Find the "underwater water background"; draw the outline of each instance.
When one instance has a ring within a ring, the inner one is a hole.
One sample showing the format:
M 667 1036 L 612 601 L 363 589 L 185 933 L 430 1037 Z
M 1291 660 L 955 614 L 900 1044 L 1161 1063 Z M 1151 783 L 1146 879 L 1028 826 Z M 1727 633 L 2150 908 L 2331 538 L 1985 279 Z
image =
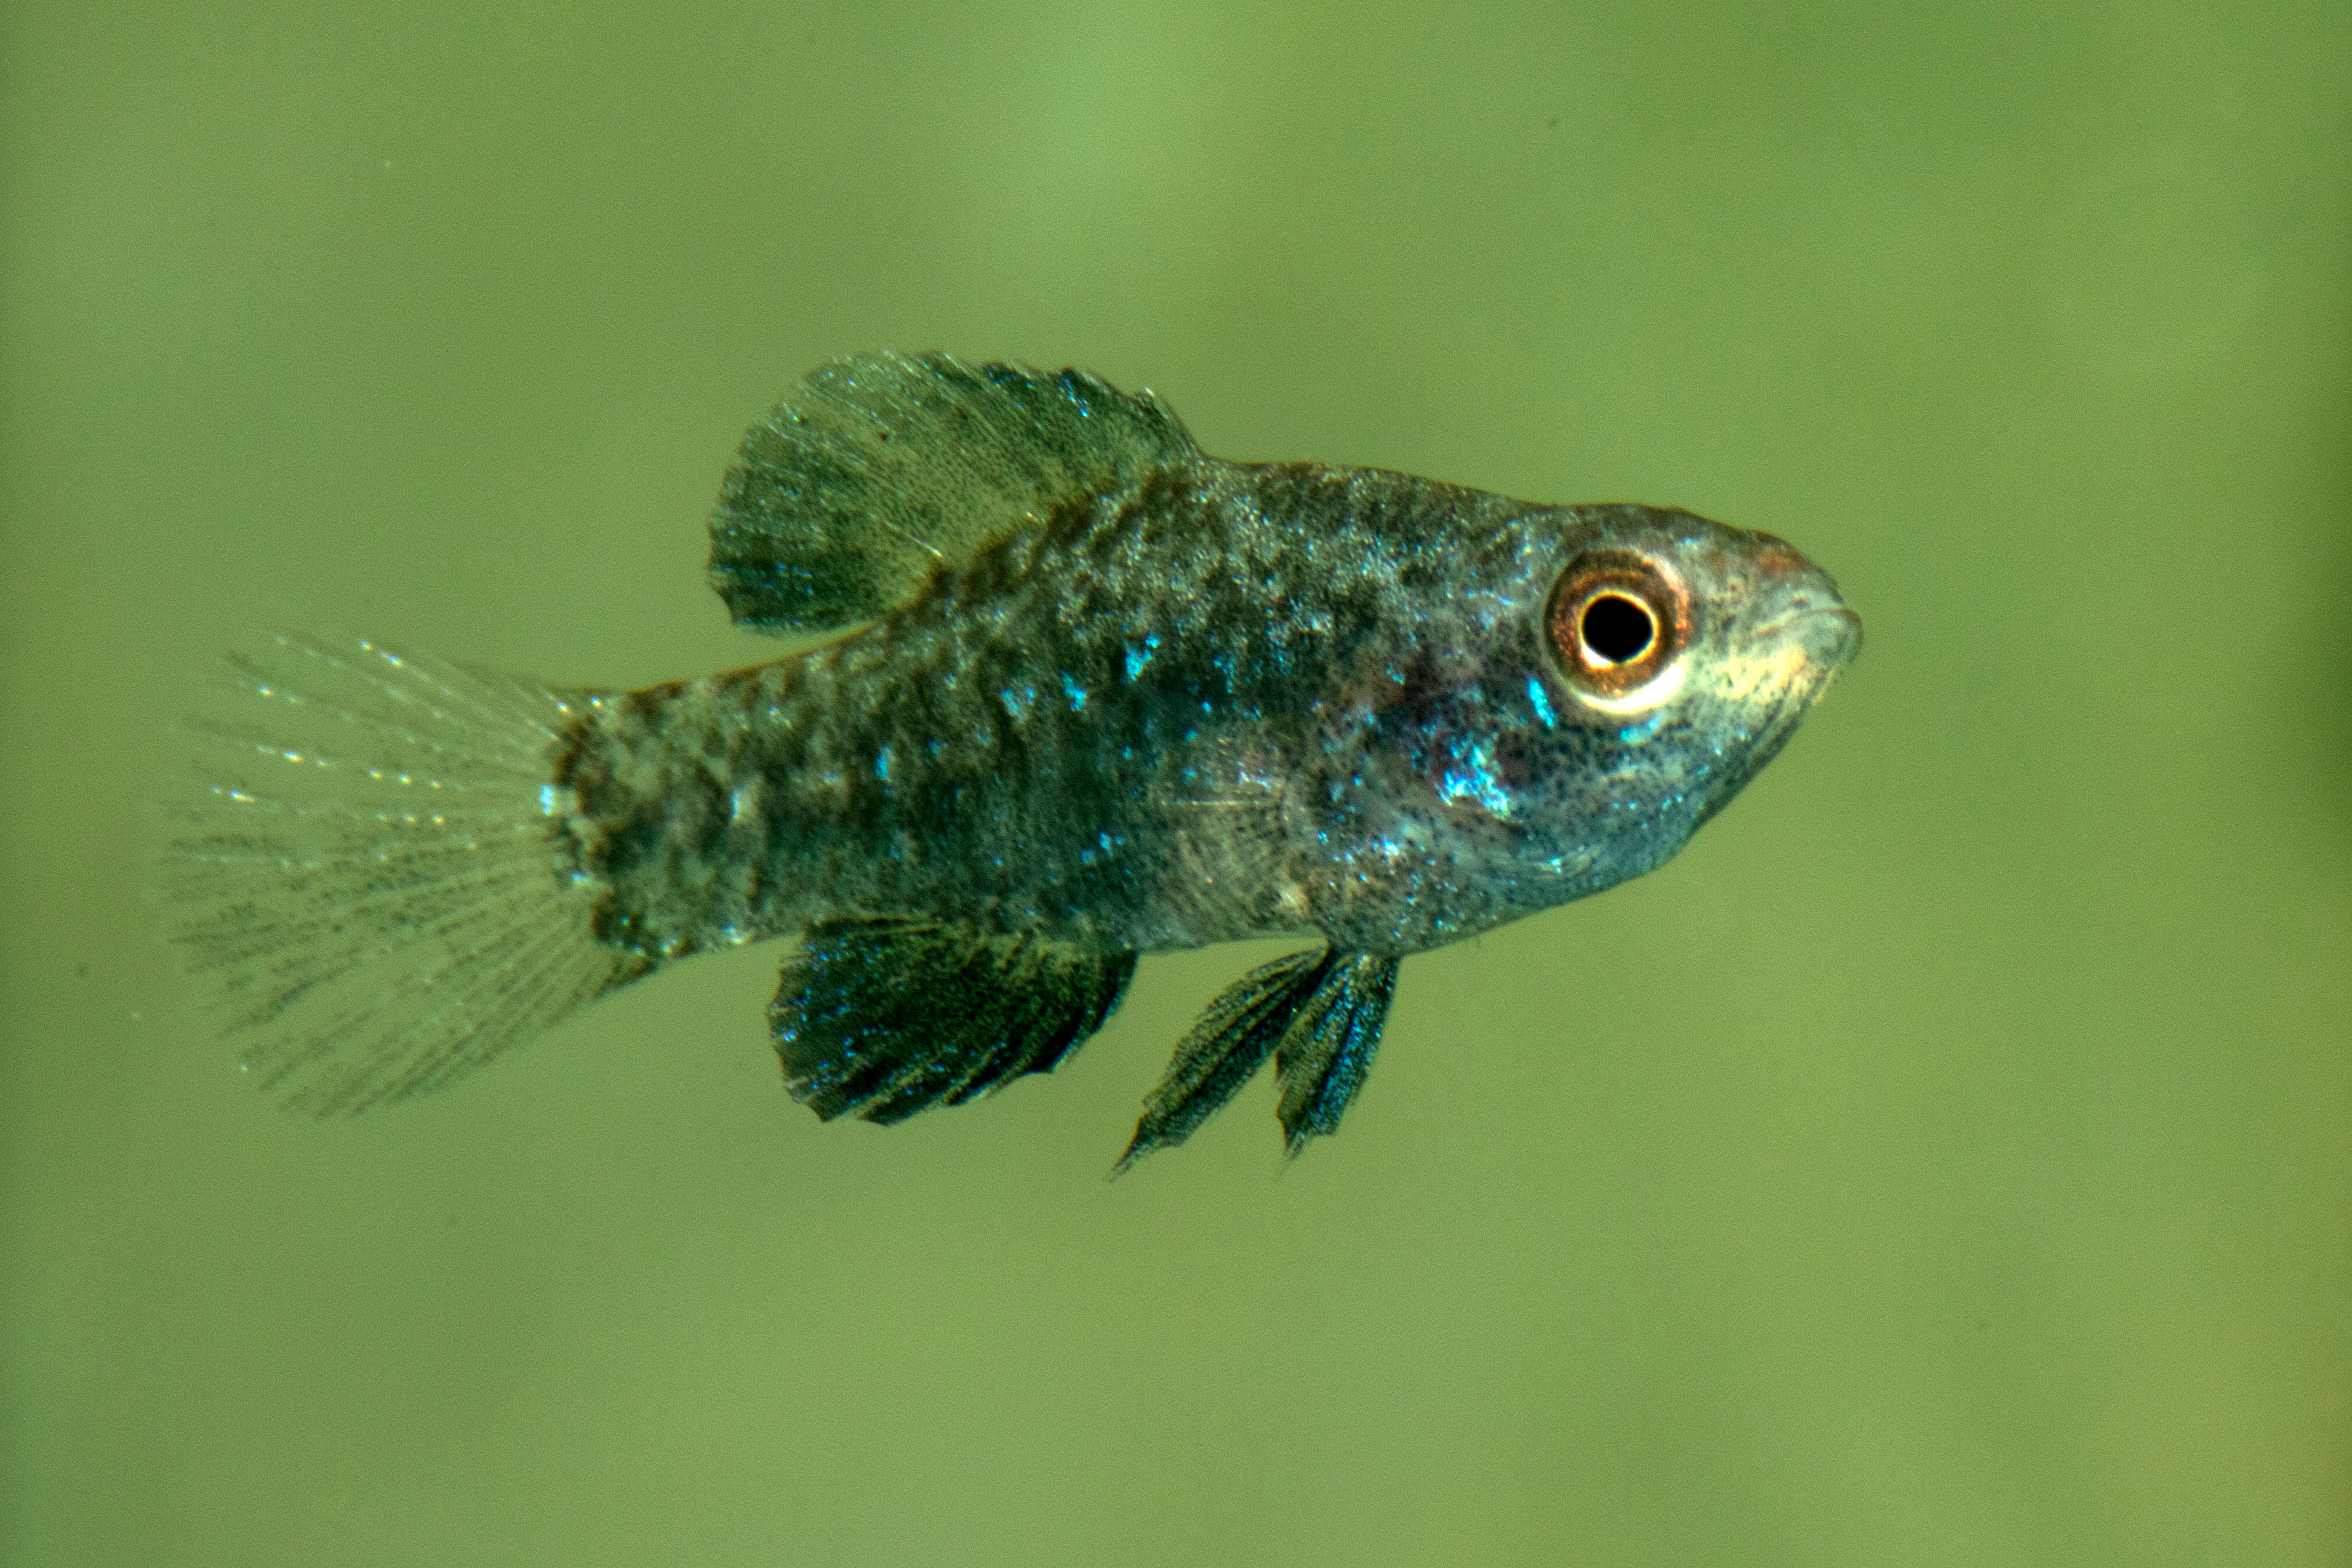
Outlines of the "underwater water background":
M 2314 4 L 1406 5 L 661 5 L 631 15 L 528 1 L 496 6 L 8 5 L 0 47 L 0 1562 L 26 1564 L 868 1563 L 2348 1564 L 2352 1543 L 2352 10 Z M 806 368 L 873 346 L 1075 364 L 1161 392 L 1216 455 L 1382 465 L 1546 500 L 1643 499 L 1782 533 L 1833 572 L 1868 626 L 1864 655 L 1779 760 L 1671 866 L 1627 887 L 1405 964 L 1383 1051 L 1342 1133 L 1286 1165 L 1263 1082 L 1178 1152 L 1104 1179 L 1175 1039 L 1265 945 L 1147 960 L 1112 1026 L 1055 1075 L 895 1129 L 820 1124 L 785 1098 L 761 1023 L 776 949 L 706 958 L 609 999 L 444 1095 L 340 1124 L 280 1114 L 201 1028 L 145 894 L 166 727 L 218 653 L 257 628 L 339 627 L 569 684 L 637 685 L 770 656 L 703 585 L 704 519 L 740 430 Z

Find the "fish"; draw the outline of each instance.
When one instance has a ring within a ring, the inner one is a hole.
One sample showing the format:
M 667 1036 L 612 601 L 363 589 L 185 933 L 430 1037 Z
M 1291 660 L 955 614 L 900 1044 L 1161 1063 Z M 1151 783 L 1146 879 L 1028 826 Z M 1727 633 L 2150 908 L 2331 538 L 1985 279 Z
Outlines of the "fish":
M 886 352 L 841 357 L 807 374 L 743 439 L 709 523 L 711 582 L 739 626 L 832 640 L 749 666 L 630 691 L 548 685 L 350 636 L 274 635 L 228 658 L 217 711 L 195 725 L 165 871 L 176 936 L 255 1076 L 297 1110 L 341 1116 L 442 1088 L 590 1002 L 694 955 L 773 938 L 790 941 L 767 1023 L 790 1094 L 819 1115 L 890 1124 L 1051 1071 L 1113 1016 L 1140 956 L 1259 938 L 1308 943 L 1223 990 L 1178 1044 L 1116 1168 L 1184 1140 L 1271 1062 L 1286 1150 L 1333 1133 L 1370 1071 L 1402 960 L 1607 889 L 1665 862 L 1771 758 L 1859 649 L 1860 622 L 1828 575 L 1780 539 L 1662 506 L 1536 503 L 1381 468 L 1222 461 L 1202 452 L 1165 402 L 1080 371 Z

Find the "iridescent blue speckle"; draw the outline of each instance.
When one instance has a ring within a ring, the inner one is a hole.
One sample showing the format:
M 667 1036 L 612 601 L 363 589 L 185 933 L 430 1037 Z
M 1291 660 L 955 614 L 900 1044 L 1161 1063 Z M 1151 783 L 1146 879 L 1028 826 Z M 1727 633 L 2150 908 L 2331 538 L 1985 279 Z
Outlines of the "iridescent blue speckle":
M 1637 724 L 1621 728 L 1617 733 L 1617 738 L 1622 743 L 1638 744 L 1646 741 L 1655 735 L 1664 721 L 1666 713 L 1662 709 Z
M 1526 683 L 1531 704 L 1538 716 L 1547 728 L 1557 727 L 1558 718 L 1538 675 L 1530 674 Z
M 1457 742 L 1449 745 L 1456 765 L 1448 768 L 1440 779 L 1438 794 L 1448 801 L 1471 798 L 1496 816 L 1508 816 L 1515 803 L 1504 789 L 1495 771 L 1492 747 L 1482 740 L 1464 748 Z
M 1125 668 L 1128 680 L 1131 682 L 1137 679 L 1160 644 L 1160 639 L 1157 632 L 1146 635 L 1140 645 L 1130 644 L 1126 651 Z

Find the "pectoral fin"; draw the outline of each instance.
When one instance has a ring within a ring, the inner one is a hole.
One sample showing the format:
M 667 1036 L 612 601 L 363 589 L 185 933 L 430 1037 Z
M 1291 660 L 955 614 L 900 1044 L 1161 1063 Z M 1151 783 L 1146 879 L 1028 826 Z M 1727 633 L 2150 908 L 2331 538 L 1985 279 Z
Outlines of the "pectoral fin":
M 1282 1092 L 1277 1111 L 1291 1155 L 1300 1153 L 1310 1137 L 1332 1132 L 1370 1068 L 1393 988 L 1398 961 L 1391 957 L 1328 950 L 1292 955 L 1251 972 L 1216 998 L 1179 1046 L 1161 1082 L 1150 1097 L 1133 1139 L 1116 1168 L 1122 1171 L 1153 1149 L 1181 1143 L 1274 1055 Z
M 953 926 L 887 920 L 829 922 L 810 929 L 800 953 L 785 966 L 771 1014 L 772 1031 L 791 1093 L 826 1121 L 852 1110 L 866 1120 L 889 1124 L 937 1103 L 962 1103 L 1022 1073 L 1047 1071 L 1105 1022 L 1118 1005 L 1137 959 L 1133 952 L 1087 950 L 1033 936 L 990 936 Z

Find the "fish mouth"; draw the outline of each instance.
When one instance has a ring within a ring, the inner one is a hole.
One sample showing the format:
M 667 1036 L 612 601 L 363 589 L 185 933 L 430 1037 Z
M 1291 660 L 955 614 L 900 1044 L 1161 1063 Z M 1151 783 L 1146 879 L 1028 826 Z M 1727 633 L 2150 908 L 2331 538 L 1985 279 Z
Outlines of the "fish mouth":
M 1841 604 L 1808 606 L 1780 617 L 1764 632 L 1786 661 L 1787 677 L 1763 728 L 1773 735 L 1769 749 L 1775 752 L 1805 713 L 1814 706 L 1859 653 L 1863 627 L 1858 614 Z
M 1798 602 L 1777 605 L 1771 617 L 1750 634 L 1757 650 L 1734 679 L 1746 687 L 1748 746 L 1736 763 L 1717 776 L 1694 823 L 1694 830 L 1713 817 L 1787 745 L 1802 720 L 1860 650 L 1862 618 L 1828 591 L 1829 603 L 1821 602 L 1817 595 L 1826 578 L 1808 567 L 1812 581 L 1790 594 Z
M 1861 617 L 1841 603 L 1822 604 L 1772 605 L 1767 617 L 1734 637 L 1736 651 L 1726 658 L 1719 690 L 1735 699 L 1769 703 L 1776 711 L 1800 716 L 1858 654 L 1862 635 Z
M 1843 670 L 1859 653 L 1863 639 L 1863 624 L 1859 614 L 1842 603 L 1803 608 L 1792 619 L 1792 627 L 1806 645 L 1809 664 L 1822 669 L 1823 684 Z
M 1693 828 L 1708 821 L 1782 749 L 1815 703 L 1860 653 L 1863 621 L 1844 601 L 1830 576 L 1777 538 L 1756 535 L 1739 563 L 1745 603 L 1725 631 L 1725 650 L 1714 672 L 1715 700 L 1726 705 L 1743 743 L 1700 803 Z
M 1795 644 L 1801 652 L 1809 685 L 1817 691 L 1843 670 L 1859 653 L 1863 629 L 1860 616 L 1847 606 L 1830 576 L 1784 542 L 1763 536 L 1767 541 L 1750 559 L 1768 605 L 1752 636 L 1765 646 Z

